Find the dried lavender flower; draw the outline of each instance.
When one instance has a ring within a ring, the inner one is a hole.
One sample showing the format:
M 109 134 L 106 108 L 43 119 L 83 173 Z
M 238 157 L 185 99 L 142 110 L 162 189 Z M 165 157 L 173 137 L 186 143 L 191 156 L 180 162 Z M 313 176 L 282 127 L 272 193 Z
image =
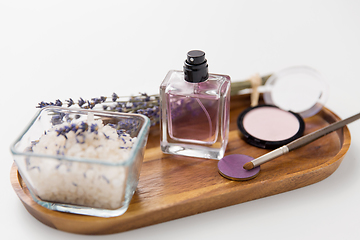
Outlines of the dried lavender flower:
M 79 107 L 81 107 L 86 103 L 80 96 L 80 100 L 79 98 L 78 103 Z
M 82 131 L 83 131 L 83 132 L 88 130 L 88 124 L 85 122 L 81 122 L 79 127 L 77 128 Z
M 69 98 L 69 100 L 64 100 L 69 104 L 66 106 L 70 107 L 75 104 L 73 100 L 71 99 L 73 98 Z
M 57 106 L 61 107 L 62 105 L 62 103 L 58 98 L 55 103 L 55 106 Z
M 112 96 L 112 101 L 115 102 L 117 102 L 115 101 L 119 98 L 117 94 L 115 93 L 113 93 Z
M 95 123 L 96 124 L 91 124 L 90 128 L 90 132 L 97 134 L 98 134 L 98 130 L 99 128 L 97 124 Z

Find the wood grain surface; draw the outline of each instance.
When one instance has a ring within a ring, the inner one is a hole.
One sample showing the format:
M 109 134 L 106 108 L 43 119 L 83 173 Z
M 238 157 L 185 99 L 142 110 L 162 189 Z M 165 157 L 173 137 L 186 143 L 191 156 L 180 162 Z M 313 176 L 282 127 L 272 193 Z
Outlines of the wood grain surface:
M 133 197 L 128 211 L 120 217 L 105 218 L 77 215 L 49 210 L 35 203 L 32 199 L 18 172 L 15 163 L 12 168 L 10 175 L 12 186 L 28 212 L 41 222 L 53 228 L 69 232 L 83 234 L 110 234 L 138 228 L 204 212 L 304 187 L 322 180 L 329 176 L 338 168 L 350 145 L 351 139 L 347 126 L 341 129 L 276 159 L 261 165 L 261 171 L 257 178 L 245 182 L 230 181 L 220 176 L 217 169 L 217 162 L 218 161 L 162 154 L 159 145 L 159 129 L 156 127 L 151 129 L 146 150 L 138 187 Z M 233 154 L 245 154 L 256 158 L 269 151 L 251 146 L 243 141 L 236 126 L 236 121 L 238 114 L 250 105 L 250 96 L 243 95 L 231 97 L 230 135 L 226 155 Z M 306 124 L 305 135 L 340 119 L 328 109 L 325 108 L 315 116 L 304 120 Z

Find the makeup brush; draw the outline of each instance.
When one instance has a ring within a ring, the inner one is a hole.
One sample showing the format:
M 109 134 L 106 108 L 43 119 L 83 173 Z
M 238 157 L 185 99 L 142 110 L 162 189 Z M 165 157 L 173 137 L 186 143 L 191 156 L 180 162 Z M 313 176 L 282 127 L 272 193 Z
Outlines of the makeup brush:
M 295 140 L 266 154 L 259 157 L 251 161 L 244 164 L 243 169 L 250 170 L 262 164 L 280 156 L 305 145 L 318 139 L 352 122 L 360 118 L 360 112 L 358 114 L 337 122 L 335 122 L 325 127 Z

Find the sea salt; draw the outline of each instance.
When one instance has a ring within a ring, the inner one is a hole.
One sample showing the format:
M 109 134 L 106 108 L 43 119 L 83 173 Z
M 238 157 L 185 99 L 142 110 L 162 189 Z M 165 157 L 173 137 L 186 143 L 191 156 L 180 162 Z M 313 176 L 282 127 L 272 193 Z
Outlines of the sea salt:
M 89 114 L 86 123 L 89 128 L 85 131 L 78 130 L 59 134 L 61 130 L 71 126 L 71 123 L 64 123 L 54 126 L 43 135 L 31 149 L 35 154 L 55 155 L 60 157 L 58 159 L 33 157 L 27 160 L 27 174 L 29 174 L 29 182 L 33 187 L 34 192 L 43 200 L 47 201 L 71 204 L 106 209 L 116 209 L 121 207 L 125 192 L 125 184 L 128 172 L 126 167 L 110 165 L 105 163 L 121 163 L 126 160 L 136 139 L 125 133 L 118 134 L 117 130 L 110 125 L 104 125 L 102 120 L 96 120 L 92 114 Z M 72 157 L 81 159 L 86 161 L 76 161 L 62 160 L 63 157 Z M 99 161 L 104 163 L 88 163 L 87 159 Z

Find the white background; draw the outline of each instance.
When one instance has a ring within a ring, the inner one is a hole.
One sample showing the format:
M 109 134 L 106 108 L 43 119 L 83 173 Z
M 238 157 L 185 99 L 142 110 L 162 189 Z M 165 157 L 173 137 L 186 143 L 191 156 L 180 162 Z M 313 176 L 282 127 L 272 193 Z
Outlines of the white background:
M 289 192 L 197 215 L 118 234 L 102 236 L 86 236 L 67 233 L 47 227 L 31 216 L 23 206 L 11 186 L 9 176 L 12 160 L 9 148 L 37 111 L 35 107 L 39 101 L 44 101 L 98 97 L 102 95 L 110 96 L 114 91 L 120 95 L 131 95 L 140 92 L 155 93 L 169 69 L 181 69 L 188 50 L 201 49 L 206 52 L 210 72 L 229 74 L 233 81 L 243 80 L 255 73 L 266 74 L 294 65 L 308 65 L 318 70 L 327 77 L 331 90 L 326 107 L 344 118 L 359 112 L 360 91 L 360 1 L 353 0 L 323 1 L 312 0 L 292 1 L 208 1 L 157 1 L 1 1 L 0 3 L 0 102 L 1 106 L 0 179 L 1 192 L 0 233 L 2 239 L 204 239 L 360 239 L 360 122 L 352 123 L 349 127 L 352 137 L 351 147 L 337 171 L 325 180 L 310 186 Z

